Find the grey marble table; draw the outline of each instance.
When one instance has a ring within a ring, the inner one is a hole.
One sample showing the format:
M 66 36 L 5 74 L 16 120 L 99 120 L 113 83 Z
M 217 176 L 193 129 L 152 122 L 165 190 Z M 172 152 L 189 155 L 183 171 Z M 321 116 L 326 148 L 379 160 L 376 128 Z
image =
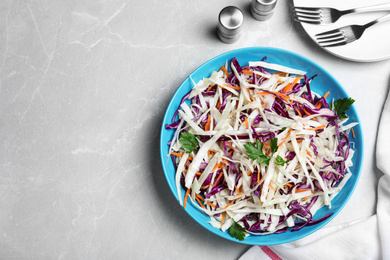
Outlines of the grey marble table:
M 249 12 L 249 1 L 217 0 L 213 1 L 191 0 L 178 1 L 84 0 L 1 0 L 0 5 L 0 259 L 238 259 L 250 246 L 229 241 L 212 234 L 190 218 L 175 200 L 165 180 L 159 157 L 159 137 L 163 115 L 172 95 L 184 79 L 201 64 L 219 54 L 242 47 L 261 46 L 277 47 L 298 53 L 316 62 L 329 71 L 356 100 L 356 107 L 361 118 L 365 142 L 365 161 L 360 182 L 348 205 L 329 225 L 367 217 L 375 211 L 376 168 L 374 159 L 376 132 L 383 103 L 390 82 L 390 60 L 372 63 L 357 63 L 334 57 L 317 46 L 291 17 L 289 1 L 279 1 L 271 20 L 260 22 L 252 19 Z M 232 4 L 242 8 L 245 17 L 240 40 L 233 44 L 223 44 L 216 36 L 217 15 L 222 8 Z M 359 204 L 369 205 L 358 212 L 349 210 Z

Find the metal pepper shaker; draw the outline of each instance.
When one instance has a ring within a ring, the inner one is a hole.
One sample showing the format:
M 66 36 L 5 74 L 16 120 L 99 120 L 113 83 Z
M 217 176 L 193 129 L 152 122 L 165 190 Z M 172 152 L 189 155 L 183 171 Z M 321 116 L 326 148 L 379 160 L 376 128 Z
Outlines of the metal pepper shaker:
M 219 14 L 218 21 L 219 19 L 218 28 L 218 35 L 221 41 L 225 43 L 232 43 L 236 42 L 239 38 L 240 36 L 241 26 L 243 22 L 244 17 L 242 11 L 238 8 L 234 6 L 228 6 L 224 8 L 223 8 Z
M 262 21 L 268 20 L 273 14 L 275 6 L 276 6 L 277 0 L 252 0 L 251 5 L 251 13 L 253 17 L 257 20 Z

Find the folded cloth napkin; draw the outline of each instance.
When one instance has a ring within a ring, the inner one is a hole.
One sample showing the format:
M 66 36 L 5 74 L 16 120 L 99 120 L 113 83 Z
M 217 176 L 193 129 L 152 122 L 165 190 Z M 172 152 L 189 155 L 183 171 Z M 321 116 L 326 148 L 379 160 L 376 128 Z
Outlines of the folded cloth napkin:
M 390 137 L 389 133 L 390 125 L 390 97 L 388 96 L 381 117 L 378 132 L 376 151 L 376 161 L 378 169 L 382 171 L 383 175 L 379 180 L 377 194 L 377 198 L 376 214 L 370 217 L 352 222 L 340 225 L 325 227 L 309 236 L 294 242 L 272 246 L 253 246 L 238 260 L 270 259 L 274 260 L 281 259 L 291 260 L 318 259 L 390 259 L 390 160 L 388 157 L 390 153 Z

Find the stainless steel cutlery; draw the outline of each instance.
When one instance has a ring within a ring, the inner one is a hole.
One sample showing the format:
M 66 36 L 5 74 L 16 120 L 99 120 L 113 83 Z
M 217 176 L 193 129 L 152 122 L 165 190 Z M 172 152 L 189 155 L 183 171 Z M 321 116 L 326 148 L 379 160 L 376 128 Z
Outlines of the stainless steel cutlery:
M 388 3 L 382 4 L 356 8 L 344 10 L 339 10 L 334 8 L 324 7 L 295 7 L 294 10 L 295 15 L 294 19 L 297 21 L 306 23 L 317 24 L 330 24 L 335 22 L 341 17 L 348 14 L 363 12 L 388 11 L 390 11 L 390 2 Z
M 341 46 L 352 42 L 358 40 L 362 36 L 366 29 L 378 23 L 383 22 L 390 19 L 390 14 L 389 14 L 363 25 L 350 25 L 346 26 L 333 30 L 321 33 L 315 35 L 318 43 L 321 47 L 332 47 Z
M 362 25 L 358 24 L 349 25 L 319 33 L 315 35 L 317 43 L 322 47 L 335 47 L 345 45 L 355 41 L 362 37 L 363 33 L 369 28 L 374 25 L 385 21 L 390 20 L 390 2 L 388 3 L 382 4 L 343 10 L 339 10 L 334 8 L 324 7 L 294 7 L 294 20 L 299 22 L 320 25 L 327 25 L 332 24 L 339 20 L 342 16 L 353 13 L 364 12 L 389 11 L 389 14 Z

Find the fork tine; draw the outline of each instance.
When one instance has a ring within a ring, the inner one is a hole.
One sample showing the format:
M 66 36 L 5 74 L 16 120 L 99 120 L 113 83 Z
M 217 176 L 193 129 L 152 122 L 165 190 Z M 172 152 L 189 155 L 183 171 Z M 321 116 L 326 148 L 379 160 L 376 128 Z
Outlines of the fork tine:
M 320 44 L 320 46 L 324 48 L 331 47 L 335 47 L 342 46 L 347 44 L 348 43 L 344 40 L 345 41 L 341 41 L 329 44 L 323 45 Z
M 321 19 L 321 15 L 320 14 L 310 13 L 305 13 L 301 12 L 297 11 L 299 12 L 295 12 L 295 15 L 299 17 L 307 18 L 316 19 L 318 20 Z
M 326 35 L 316 36 L 316 38 L 318 41 L 327 40 L 340 38 L 344 38 L 344 34 L 343 36 L 342 32 L 339 32 L 335 33 L 331 33 Z
M 303 17 L 295 16 L 294 20 L 298 22 L 302 22 L 312 24 L 320 24 L 321 22 L 321 20 L 317 19 L 308 19 Z
M 294 9 L 295 13 L 297 11 L 303 11 L 310 12 L 319 13 L 320 11 L 320 9 L 319 8 L 303 7 L 299 7 L 298 6 L 294 7 Z
M 317 39 L 318 43 L 321 44 L 327 44 L 335 42 L 344 41 L 345 41 L 345 37 L 342 35 L 335 35 L 337 36 L 327 38 L 325 39 L 326 38 L 321 39 Z
M 347 42 L 344 35 L 340 30 L 336 29 L 331 31 L 322 33 L 315 35 L 316 37 L 317 43 L 322 47 L 334 47 L 338 46 L 345 45 Z
M 312 8 L 302 8 L 302 9 L 298 7 L 294 9 L 295 14 L 294 19 L 295 21 L 313 24 L 320 24 L 321 22 L 321 17 L 320 12 L 314 10 L 316 9 Z
M 307 11 L 298 9 L 294 9 L 294 13 L 297 14 L 312 16 L 318 16 L 322 13 L 318 12 L 312 11 Z
M 339 29 L 336 29 L 332 30 L 320 33 L 315 35 L 316 37 L 327 36 L 331 34 L 339 33 L 340 31 Z

